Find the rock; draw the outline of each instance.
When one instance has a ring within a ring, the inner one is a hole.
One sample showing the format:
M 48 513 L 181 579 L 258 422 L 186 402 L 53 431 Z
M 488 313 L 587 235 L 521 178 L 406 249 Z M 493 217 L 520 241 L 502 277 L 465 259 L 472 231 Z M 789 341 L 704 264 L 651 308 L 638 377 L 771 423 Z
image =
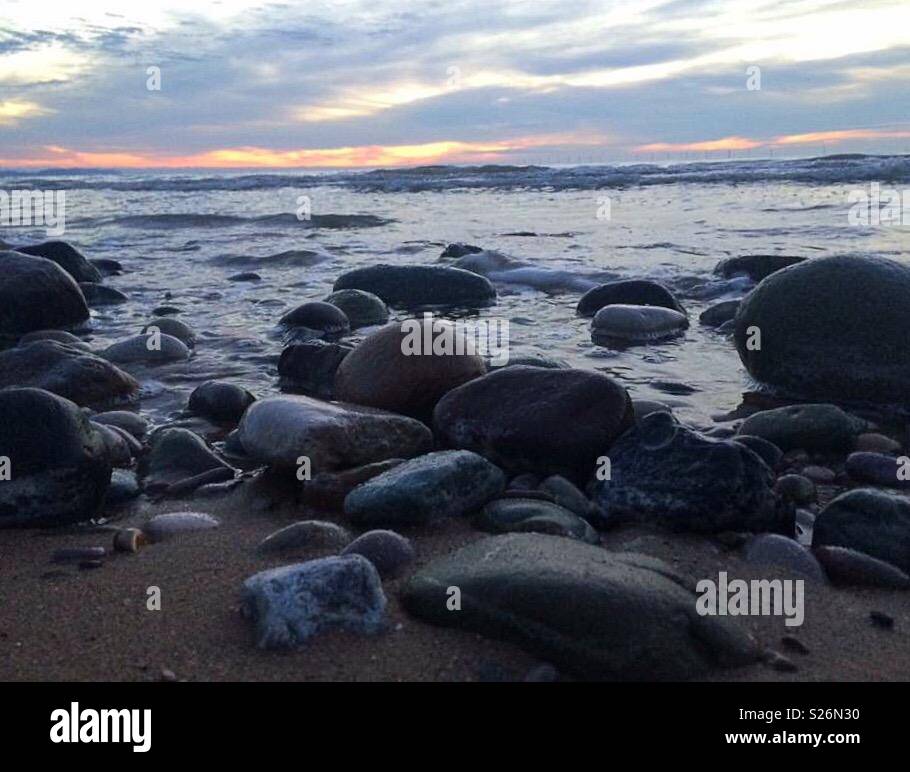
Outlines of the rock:
M 362 526 L 385 525 L 421 525 L 438 519 L 469 514 L 505 489 L 505 476 L 500 469 L 482 457 L 469 451 L 438 451 L 406 461 L 358 486 L 344 500 L 344 513 L 351 521 Z
M 368 326 L 386 324 L 389 317 L 389 311 L 382 299 L 372 293 L 356 289 L 346 289 L 331 293 L 324 301 L 333 305 L 340 309 L 348 319 L 352 329 Z
M 66 548 L 55 550 L 51 557 L 51 562 L 56 563 L 70 563 L 85 560 L 91 560 L 105 557 L 106 551 L 104 547 L 98 546 L 88 547 Z
M 320 301 L 311 301 L 298 306 L 280 319 L 279 325 L 289 328 L 294 328 L 296 340 L 301 341 L 312 338 L 321 339 L 332 339 L 340 337 L 350 332 L 350 324 L 347 316 L 341 309 L 332 304 Z
M 553 475 L 542 481 L 539 486 L 540 490 L 551 494 L 555 502 L 561 506 L 566 508 L 580 517 L 587 519 L 591 518 L 593 506 L 591 501 L 570 481 L 560 475 Z
M 168 316 L 181 313 L 182 309 L 178 307 L 170 305 L 161 305 L 154 308 L 152 312 L 153 316 L 160 317 Z
M 775 567 L 784 570 L 787 574 L 794 573 L 822 583 L 826 581 L 825 573 L 812 553 L 793 539 L 779 534 L 758 534 L 748 541 L 744 548 L 744 559 L 750 563 Z
M 354 347 L 345 344 L 331 343 L 320 340 L 311 340 L 301 343 L 293 343 L 283 350 L 278 363 L 279 384 L 282 389 L 299 390 L 331 399 L 334 393 L 335 374 L 343 359 L 352 351 Z
M 896 566 L 861 552 L 843 547 L 824 545 L 816 547 L 813 551 L 817 560 L 824 568 L 832 583 L 840 585 L 863 586 L 896 589 L 910 589 L 910 576 Z
M 835 405 L 827 404 L 798 404 L 755 413 L 748 417 L 740 426 L 739 433 L 760 437 L 774 444 L 784 451 L 801 448 L 811 451 L 836 451 L 853 447 L 856 436 L 868 426 L 867 422 L 848 414 Z
M 759 282 L 771 274 L 793 265 L 801 263 L 807 259 L 795 256 L 779 255 L 746 255 L 724 259 L 719 262 L 713 272 L 725 278 L 731 278 L 738 275 L 746 275 L 754 281 Z
M 594 498 L 609 522 L 636 521 L 653 522 L 671 529 L 707 533 L 737 531 L 793 533 L 793 506 L 777 499 L 773 492 L 774 475 L 764 462 L 750 450 L 733 441 L 710 439 L 682 426 L 668 413 L 652 413 L 619 438 L 609 450 L 611 478 L 597 483 Z
M 175 512 L 152 516 L 141 528 L 151 541 L 158 542 L 181 536 L 185 534 L 212 529 L 219 527 L 220 523 L 217 519 L 208 514 L 196 512 Z
M 562 360 L 537 353 L 515 356 L 509 356 L 508 361 L 503 363 L 491 359 L 487 364 L 488 370 L 499 369 L 512 366 L 518 366 L 522 365 L 555 369 L 567 369 L 569 365 Z
M 877 257 L 834 256 L 812 259 L 785 269 L 765 279 L 743 301 L 736 318 L 736 347 L 747 370 L 758 381 L 806 399 L 844 401 L 903 402 L 910 387 L 910 360 L 906 356 L 906 331 L 910 326 L 910 267 Z M 755 329 L 760 330 L 760 348 L 755 349 Z
M 379 575 L 370 561 L 359 555 L 334 556 L 264 571 L 249 578 L 243 584 L 243 608 L 255 625 L 258 648 L 285 649 L 299 647 L 315 635 L 327 629 L 340 629 L 355 633 L 374 634 L 382 629 L 387 601 L 383 592 Z
M 100 407 L 134 400 L 139 389 L 139 384 L 134 378 L 104 359 L 76 348 L 49 340 L 43 340 L 14 348 L 0 353 L 0 388 L 15 386 L 40 388 L 66 398 L 81 406 Z
M 483 251 L 482 247 L 464 243 L 458 242 L 448 244 L 440 255 L 440 259 L 456 259 L 468 254 L 475 254 Z
M 68 346 L 77 348 L 84 351 L 91 352 L 90 345 L 71 333 L 61 330 L 39 330 L 27 334 L 21 337 L 18 342 L 17 346 L 23 346 L 36 341 L 51 340 Z
M 731 439 L 748 448 L 761 457 L 770 468 L 774 469 L 780 462 L 783 456 L 783 451 L 773 443 L 761 438 L 750 435 L 739 434 L 731 435 Z
M 95 414 L 91 418 L 92 421 L 101 424 L 115 426 L 127 432 L 137 439 L 142 439 L 145 435 L 148 429 L 148 421 L 137 413 L 126 411 L 109 411 Z
M 887 454 L 900 452 L 902 445 L 893 439 L 884 435 L 876 433 L 864 433 L 857 436 L 854 450 L 861 452 L 888 453 Z
M 336 372 L 334 387 L 335 399 L 375 407 L 423 419 L 429 419 L 438 400 L 453 388 L 484 374 L 486 370 L 483 359 L 475 353 L 454 353 L 470 351 L 467 346 L 474 343 L 461 328 L 446 320 L 423 319 L 388 325 L 372 334 L 343 359 Z M 439 340 L 449 336 L 453 348 L 427 351 L 426 339 Z
M 329 522 L 314 520 L 298 521 L 270 534 L 258 545 L 257 550 L 264 554 L 289 553 L 297 551 L 317 548 L 326 549 L 341 549 L 351 541 L 351 536 L 347 530 L 336 524 Z
M 112 427 L 92 423 L 93 427 L 100 433 L 104 442 L 108 457 L 114 467 L 130 467 L 133 455 L 130 447 L 122 436 Z
M 607 376 L 589 371 L 516 366 L 498 370 L 452 390 L 439 401 L 434 412 L 434 425 L 439 441 L 451 447 L 474 450 L 510 472 L 519 473 L 527 471 L 546 474 L 589 475 L 615 439 L 633 423 L 632 403 L 625 389 Z
M 214 454 L 200 437 L 187 429 L 171 427 L 156 430 L 151 436 L 149 453 L 141 459 L 139 467 L 139 477 L 146 489 L 162 488 L 210 470 L 220 468 L 231 469 L 228 465 Z
M 114 469 L 111 475 L 110 484 L 107 490 L 105 504 L 109 506 L 118 506 L 138 497 L 140 493 L 140 489 L 135 474 L 131 471 L 123 469 Z
M 344 499 L 351 490 L 370 479 L 401 464 L 405 460 L 396 458 L 352 468 L 337 473 L 327 472 L 322 472 L 315 475 L 304 485 L 302 499 L 308 505 L 326 509 L 341 511 L 343 507 Z
M 638 421 L 648 414 L 655 412 L 661 412 L 672 413 L 672 408 L 664 403 L 651 400 L 637 400 L 633 399 L 632 402 L 635 420 Z
M 190 326 L 178 319 L 165 316 L 154 318 L 143 327 L 141 333 L 147 336 L 150 330 L 155 328 L 163 335 L 167 335 L 176 338 L 189 348 L 195 347 L 196 341 L 196 334 Z
M 9 479 L 0 480 L 0 527 L 22 527 L 55 526 L 88 520 L 98 514 L 110 481 L 112 469 L 103 438 L 74 403 L 43 390 L 31 388 L 10 388 L 0 390 L 0 452 L 8 461 Z
M 75 280 L 54 262 L 38 257 L 32 257 L 15 252 L 0 252 L 0 275 L 4 278 L 0 286 L 0 335 L 17 337 L 30 331 L 79 327 L 89 318 L 89 310 L 84 297 Z
M 90 258 L 89 263 L 95 267 L 103 277 L 107 277 L 122 274 L 124 269 L 122 264 L 117 260 L 106 258 Z
M 593 342 L 599 345 L 624 345 L 656 341 L 679 335 L 688 327 L 688 321 L 685 315 L 679 312 L 656 306 L 641 306 L 613 304 L 600 309 L 594 317 L 591 330 Z
M 592 317 L 601 309 L 610 305 L 624 305 L 662 307 L 684 314 L 684 310 L 678 301 L 668 289 L 659 283 L 648 280 L 619 280 L 597 286 L 587 291 L 579 301 L 575 312 L 584 317 Z
M 393 307 L 452 306 L 473 308 L 491 305 L 496 299 L 496 290 L 486 277 L 461 269 L 447 266 L 399 265 L 376 264 L 372 266 L 356 269 L 343 274 L 334 284 L 333 290 L 360 289 L 374 294 Z
M 151 331 L 116 342 L 100 353 L 101 357 L 117 364 L 135 364 L 139 363 L 149 365 L 184 360 L 189 358 L 190 352 L 186 345 L 177 338 L 163 333 L 155 335 Z
M 749 634 L 731 617 L 697 615 L 695 596 L 664 562 L 635 553 L 614 553 L 578 541 L 537 534 L 507 534 L 481 539 L 420 569 L 405 586 L 401 600 L 408 612 L 430 623 L 469 630 L 487 636 L 509 640 L 569 673 L 588 679 L 643 680 L 687 679 L 702 675 L 715 666 L 737 666 L 756 661 L 760 652 Z M 452 587 L 460 591 L 460 610 L 448 610 Z
M 801 475 L 791 474 L 780 476 L 774 486 L 775 492 L 780 496 L 797 504 L 809 504 L 814 503 L 817 499 L 817 494 L 815 484 L 808 478 Z
M 896 457 L 879 453 L 865 452 L 856 452 L 849 455 L 846 460 L 845 469 L 851 478 L 861 483 L 897 488 L 910 488 L 910 479 L 901 479 L 907 477 L 906 470 L 906 464 L 901 461 L 902 457 Z
M 836 476 L 835 472 L 829 468 L 817 465 L 807 465 L 802 469 L 802 474 L 811 481 L 818 484 L 830 484 L 834 483 Z
M 191 476 L 170 484 L 161 492 L 166 497 L 180 497 L 188 495 L 203 487 L 235 481 L 235 470 L 229 467 L 223 467 L 219 466 L 204 472 Z
M 28 255 L 47 259 L 57 264 L 77 282 L 101 283 L 103 277 L 98 268 L 89 261 L 74 247 L 67 242 L 59 241 L 50 241 L 39 244 L 16 248 L 16 251 Z
M 248 390 L 231 383 L 211 380 L 207 381 L 196 388 L 189 397 L 188 408 L 192 413 L 202 416 L 216 423 L 237 423 L 249 405 L 255 401 L 255 397 Z
M 846 547 L 867 554 L 896 566 L 906 573 L 910 573 L 910 500 L 895 494 L 868 488 L 850 490 L 836 497 L 817 515 L 813 536 L 813 548 L 828 545 Z
M 565 537 L 580 540 L 592 544 L 599 544 L 599 536 L 587 522 L 567 508 L 551 502 L 530 498 L 504 498 L 493 500 L 486 504 L 475 519 L 475 527 L 494 533 L 517 532 L 531 532 Z
M 246 272 L 241 272 L 227 277 L 227 281 L 238 282 L 258 282 L 262 280 L 262 277 L 257 273 L 248 271 Z
M 361 555 L 370 561 L 376 568 L 381 578 L 388 579 L 397 577 L 415 558 L 415 552 L 410 540 L 393 531 L 387 530 L 373 530 L 364 533 L 343 549 L 341 555 L 357 554 Z
M 524 473 L 514 477 L 508 482 L 507 490 L 522 491 L 532 491 L 536 490 L 541 481 L 536 475 L 529 473 Z
M 89 307 L 95 307 L 121 304 L 128 301 L 129 297 L 119 290 L 102 284 L 85 282 L 80 282 L 79 286 L 84 296 Z
M 408 458 L 429 451 L 432 446 L 432 435 L 428 428 L 414 419 L 377 410 L 349 405 L 324 402 L 304 396 L 281 396 L 258 400 L 247 409 L 239 425 L 239 439 L 248 454 L 259 461 L 279 469 L 298 470 L 300 457 L 309 457 L 313 475 L 396 458 Z
M 711 327 L 718 327 L 734 319 L 740 304 L 741 300 L 731 300 L 718 303 L 708 308 L 700 314 L 699 319 L 703 325 Z

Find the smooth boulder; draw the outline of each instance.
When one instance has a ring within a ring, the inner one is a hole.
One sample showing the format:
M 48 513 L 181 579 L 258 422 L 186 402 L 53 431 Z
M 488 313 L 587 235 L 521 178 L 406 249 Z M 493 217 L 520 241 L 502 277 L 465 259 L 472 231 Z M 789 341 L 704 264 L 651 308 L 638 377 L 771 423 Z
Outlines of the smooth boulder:
M 141 460 L 139 467 L 139 478 L 147 489 L 162 488 L 213 470 L 220 469 L 230 470 L 231 467 L 214 454 L 200 437 L 189 430 L 177 427 L 164 427 L 153 432 L 150 438 L 150 450 Z
M 55 262 L 77 282 L 101 283 L 103 277 L 98 267 L 91 262 L 77 249 L 65 241 L 49 241 L 43 243 L 15 248 L 18 252 L 32 256 L 41 257 Z
M 0 254 L 0 335 L 17 337 L 30 332 L 39 330 L 72 328 L 81 326 L 89 317 L 90 313 L 83 294 L 75 280 L 53 261 L 6 250 Z
M 806 258 L 797 256 L 754 254 L 727 258 L 721 261 L 715 266 L 714 273 L 725 278 L 732 278 L 736 276 L 745 275 L 754 281 L 759 282 L 774 273 L 788 267 L 804 262 Z
M 467 347 L 474 342 L 462 328 L 446 320 L 424 319 L 389 325 L 373 333 L 342 360 L 335 374 L 334 397 L 339 400 L 375 407 L 424 419 L 429 418 L 438 400 L 450 390 L 484 374 L 486 370 L 483 358 Z M 451 347 L 431 345 L 427 341 L 444 341 L 445 336 L 450 339 Z
M 603 307 L 595 314 L 591 328 L 592 341 L 600 345 L 630 345 L 663 340 L 681 335 L 688 327 L 688 318 L 678 311 L 656 306 L 644 306 L 615 304 Z
M 353 270 L 342 275 L 335 282 L 332 290 L 357 289 L 369 292 L 379 297 L 390 306 L 411 308 L 425 306 L 484 307 L 496 301 L 496 290 L 486 277 L 462 269 L 445 266 L 399 265 L 379 264 Z
M 348 319 L 352 329 L 361 327 L 385 324 L 389 317 L 389 311 L 382 299 L 372 293 L 357 289 L 344 289 L 332 293 L 325 298 L 325 302 L 334 305 L 342 311 Z
M 673 310 L 684 314 L 683 308 L 670 290 L 657 282 L 646 280 L 634 279 L 632 280 L 619 280 L 600 285 L 589 290 L 582 296 L 577 305 L 576 312 L 582 317 L 592 317 L 601 309 L 607 306 L 616 304 L 661 307 Z
M 197 387 L 190 395 L 188 402 L 188 411 L 218 423 L 235 423 L 239 421 L 245 411 L 255 400 L 255 396 L 247 390 L 235 384 L 212 380 L 204 383 Z
M 0 456 L 8 460 L 9 479 L 0 479 L 0 527 L 56 526 L 88 520 L 99 513 L 110 481 L 112 468 L 103 437 L 74 403 L 44 390 L 32 388 L 0 389 Z
M 101 357 L 117 364 L 139 364 L 152 365 L 184 360 L 189 358 L 191 352 L 182 341 L 170 335 L 164 333 L 156 334 L 151 329 L 146 333 L 137 335 L 121 341 L 116 342 L 100 353 Z
M 340 337 L 350 332 L 350 323 L 345 313 L 338 307 L 329 303 L 321 301 L 311 301 L 300 305 L 281 317 L 279 324 L 287 328 L 293 328 L 295 337 L 300 340 L 311 338 L 323 338 L 332 339 Z
M 848 449 L 854 446 L 857 435 L 867 430 L 868 422 L 849 414 L 833 404 L 797 404 L 756 413 L 750 416 L 740 425 L 739 434 L 759 437 L 772 443 L 785 452 L 796 449 L 811 451 L 834 451 Z
M 282 390 L 301 391 L 330 399 L 334 393 L 335 375 L 343 359 L 351 353 L 353 347 L 349 345 L 315 339 L 299 343 L 292 343 L 282 351 L 278 363 L 279 385 Z
M 906 332 L 910 327 L 910 267 L 881 257 L 833 256 L 808 260 L 768 276 L 742 302 L 735 320 L 735 341 L 740 358 L 754 379 L 789 394 L 812 400 L 850 400 L 903 403 L 910 388 L 910 359 L 906 355 Z
M 506 534 L 482 539 L 421 568 L 406 584 L 401 598 L 408 612 L 432 624 L 463 629 L 491 637 L 510 641 L 564 670 L 586 679 L 637 680 L 672 680 L 698 677 L 717 667 L 732 667 L 755 662 L 759 650 L 747 630 L 731 617 L 697 615 L 695 595 L 663 561 L 635 553 L 615 553 L 574 540 L 539 534 Z M 450 611 L 453 586 L 459 590 L 460 608 Z
M 615 439 L 633 423 L 634 415 L 630 397 L 623 387 L 605 375 L 576 369 L 555 369 L 526 366 L 516 366 L 501 369 L 462 385 L 446 394 L 435 407 L 433 422 L 438 439 L 449 447 L 472 450 L 488 458 L 502 468 L 514 473 L 525 471 L 587 476 Z
M 251 457 L 278 469 L 298 470 L 300 457 L 310 459 L 311 475 L 354 467 L 394 458 L 409 458 L 429 451 L 432 445 L 432 434 L 426 426 L 411 418 L 382 411 L 350 405 L 325 402 L 308 397 L 289 395 L 258 400 L 247 409 L 238 427 L 238 437 L 243 447 Z

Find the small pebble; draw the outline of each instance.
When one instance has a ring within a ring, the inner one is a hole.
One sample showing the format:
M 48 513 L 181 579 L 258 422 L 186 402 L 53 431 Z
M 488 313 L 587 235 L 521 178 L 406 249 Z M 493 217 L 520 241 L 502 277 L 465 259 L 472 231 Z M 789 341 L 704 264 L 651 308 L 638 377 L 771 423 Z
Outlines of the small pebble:
M 148 520 L 143 529 L 151 541 L 158 541 L 182 534 L 215 528 L 220 525 L 219 521 L 208 514 L 193 512 L 174 512 L 155 516 Z

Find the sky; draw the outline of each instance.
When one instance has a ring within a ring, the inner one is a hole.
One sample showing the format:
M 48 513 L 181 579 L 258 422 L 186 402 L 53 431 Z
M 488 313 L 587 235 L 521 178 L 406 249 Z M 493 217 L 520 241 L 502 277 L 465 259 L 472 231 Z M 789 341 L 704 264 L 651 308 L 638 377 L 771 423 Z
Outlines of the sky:
M 910 153 L 910 0 L 647 0 L 622 2 L 575 0 L 335 0 L 277 3 L 234 0 L 180 2 L 4 0 L 0 9 L 0 167 L 208 168 L 381 167 L 452 163 L 581 163 L 807 156 L 841 152 Z

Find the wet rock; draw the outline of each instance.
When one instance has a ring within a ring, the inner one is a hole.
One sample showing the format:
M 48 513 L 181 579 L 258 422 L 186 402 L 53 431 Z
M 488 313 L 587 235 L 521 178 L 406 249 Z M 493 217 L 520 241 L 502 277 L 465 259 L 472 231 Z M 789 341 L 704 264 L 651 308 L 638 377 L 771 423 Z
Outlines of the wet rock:
M 522 365 L 555 369 L 568 369 L 568 364 L 562 360 L 537 353 L 528 354 L 509 357 L 507 362 L 500 362 L 491 359 L 487 364 L 488 370 L 490 371 L 512 366 L 518 366 Z
M 350 330 L 350 323 L 345 313 L 335 305 L 320 301 L 311 301 L 298 306 L 280 319 L 279 324 L 284 327 L 294 329 L 295 340 L 302 341 L 309 339 L 334 339 L 347 334 Z
M 600 285 L 587 291 L 579 301 L 576 310 L 579 315 L 585 317 L 593 317 L 601 309 L 610 305 L 624 305 L 662 307 L 684 314 L 684 310 L 672 293 L 664 286 L 654 281 L 653 280 L 619 280 Z
M 475 527 L 494 533 L 517 532 L 532 532 L 575 539 L 594 544 L 599 543 L 599 537 L 596 532 L 586 521 L 570 510 L 552 502 L 529 498 L 502 498 L 491 501 L 485 505 L 474 521 Z
M 882 434 L 874 433 L 862 433 L 856 439 L 854 449 L 859 452 L 885 453 L 887 454 L 896 453 L 901 450 L 901 444 L 895 440 Z
M 66 398 L 81 406 L 100 407 L 134 400 L 139 389 L 139 384 L 134 378 L 106 360 L 77 348 L 49 340 L 42 340 L 0 352 L 0 388 L 15 386 L 40 388 Z
M 496 290 L 486 277 L 462 269 L 445 266 L 399 265 L 379 264 L 353 270 L 344 274 L 335 282 L 333 290 L 358 289 L 372 293 L 391 306 L 409 308 L 432 306 L 481 307 L 490 305 L 496 301 Z
M 343 359 L 336 372 L 334 388 L 335 399 L 380 408 L 426 420 L 431 417 L 433 409 L 440 398 L 452 389 L 485 373 L 486 369 L 482 357 L 470 352 L 467 346 L 473 343 L 461 328 L 445 320 L 422 319 L 389 325 L 373 333 Z M 452 347 L 427 350 L 427 339 L 435 341 L 449 338 Z
M 45 258 L 57 264 L 78 283 L 86 282 L 100 283 L 103 278 L 99 269 L 84 257 L 81 252 L 67 242 L 59 241 L 49 241 L 39 244 L 16 248 L 16 251 L 28 255 Z
M 824 545 L 813 548 L 814 556 L 824 568 L 832 583 L 842 585 L 875 587 L 897 589 L 910 589 L 910 576 L 899 568 L 889 563 L 858 551 L 843 547 Z
M 361 526 L 384 525 L 418 525 L 447 517 L 457 517 L 471 513 L 505 489 L 505 477 L 501 470 L 479 455 L 468 451 L 439 451 L 409 460 L 363 483 L 348 494 L 344 502 L 344 513 L 353 522 Z
M 483 251 L 482 247 L 464 243 L 458 242 L 448 244 L 440 255 L 440 259 L 456 259 L 468 254 L 475 254 Z
M 118 289 L 101 284 L 84 282 L 80 282 L 79 286 L 84 296 L 89 307 L 96 307 L 123 304 L 128 301 L 129 297 Z
M 190 326 L 176 318 L 162 316 L 150 320 L 141 330 L 142 335 L 147 336 L 150 330 L 157 329 L 162 335 L 166 335 L 176 338 L 189 348 L 195 347 L 196 341 L 196 334 Z
M 118 364 L 145 364 L 150 365 L 189 359 L 190 351 L 184 343 L 175 337 L 162 333 L 156 336 L 150 332 L 146 334 L 140 334 L 113 344 L 101 352 L 100 356 L 109 361 Z
M 393 531 L 387 530 L 372 530 L 363 534 L 352 542 L 342 551 L 341 555 L 357 554 L 361 555 L 370 561 L 384 580 L 397 577 L 415 559 L 415 552 L 410 540 Z
M 591 329 L 592 339 L 597 345 L 627 345 L 657 341 L 681 335 L 688 326 L 688 321 L 685 315 L 679 312 L 657 306 L 639 306 L 614 304 L 604 307 L 595 314 Z
M 490 637 L 508 639 L 569 673 L 585 678 L 627 680 L 653 680 L 693 678 L 719 666 L 730 667 L 757 661 L 759 650 L 747 632 L 730 617 L 698 616 L 695 596 L 664 562 L 635 553 L 613 553 L 575 540 L 537 534 L 507 534 L 482 539 L 444 558 L 437 559 L 417 572 L 405 586 L 401 600 L 410 613 L 430 623 L 466 629 Z M 452 586 L 460 592 L 460 610 L 448 610 Z
M 896 566 L 905 572 L 910 573 L 910 500 L 898 495 L 873 489 L 864 488 L 848 491 L 835 498 L 816 517 L 813 538 L 813 548 L 828 545 L 846 547 L 867 554 Z
M 88 261 L 98 270 L 102 277 L 107 277 L 122 274 L 124 269 L 122 264 L 117 260 L 106 258 L 92 258 Z
M 910 267 L 886 259 L 874 257 L 836 256 L 811 259 L 768 277 L 744 299 L 736 317 L 736 347 L 747 370 L 757 380 L 803 398 L 818 400 L 859 400 L 891 403 L 904 401 L 910 387 L 910 360 L 906 356 L 906 331 L 910 326 Z M 747 344 L 755 340 L 753 327 L 761 331 L 760 348 Z
M 778 495 L 799 504 L 810 504 L 815 502 L 817 498 L 817 494 L 815 484 L 808 478 L 801 475 L 790 474 L 779 477 L 773 488 Z
M 570 481 L 560 475 L 553 475 L 542 481 L 539 486 L 540 490 L 551 494 L 557 504 L 568 509 L 580 517 L 587 519 L 592 518 L 592 502 Z
M 344 499 L 351 490 L 370 479 L 403 463 L 404 459 L 396 458 L 344 470 L 336 473 L 328 472 L 322 472 L 315 475 L 304 485 L 302 498 L 304 503 L 320 508 L 341 511 L 343 507 Z
M 340 629 L 355 633 L 374 634 L 382 629 L 387 601 L 383 592 L 379 575 L 372 563 L 360 555 L 348 555 L 341 557 L 329 557 L 269 570 L 257 574 L 244 581 L 242 599 L 244 611 L 255 623 L 257 647 L 268 649 L 287 649 L 301 646 L 316 634 L 329 629 Z
M 813 580 L 824 583 L 826 579 L 824 571 L 812 553 L 793 539 L 777 534 L 759 534 L 750 539 L 744 547 L 744 557 L 746 561 L 759 565 L 771 566 L 783 570 L 788 575 L 797 574 Z
M 796 256 L 778 255 L 762 255 L 747 255 L 728 258 L 720 261 L 714 269 L 714 273 L 725 278 L 730 278 L 740 275 L 746 275 L 754 281 L 759 282 L 771 274 L 793 265 L 804 262 L 806 258 Z
M 100 424 L 115 426 L 127 432 L 137 439 L 142 439 L 145 435 L 148 429 L 148 421 L 137 413 L 129 411 L 108 411 L 95 414 L 91 416 L 91 420 Z
M 199 436 L 188 430 L 181 428 L 161 428 L 151 434 L 149 453 L 141 459 L 139 467 L 139 477 L 146 489 L 163 488 L 193 476 L 218 468 L 230 469 L 229 465 L 216 456 Z
M 262 277 L 257 273 L 249 271 L 245 272 L 242 272 L 232 275 L 227 278 L 228 281 L 237 282 L 258 282 L 262 280 Z
M 700 314 L 699 319 L 703 325 L 711 327 L 718 327 L 734 319 L 740 304 L 741 300 L 730 300 L 720 302 L 708 308 Z
M 32 257 L 15 252 L 0 252 L 0 274 L 4 278 L 0 286 L 0 335 L 17 337 L 32 331 L 76 327 L 82 325 L 89 317 L 89 310 L 84 297 L 75 280 L 54 262 L 38 257 Z
M 314 520 L 298 521 L 270 534 L 258 545 L 257 550 L 264 554 L 288 553 L 309 549 L 341 549 L 351 541 L 351 535 L 347 530 L 336 524 L 329 522 Z
M 116 467 L 129 467 L 133 456 L 131 448 L 123 437 L 112 427 L 92 422 L 93 427 L 101 434 L 107 453 L 112 465 Z
M 802 469 L 802 474 L 816 484 L 825 484 L 823 485 L 833 484 L 836 479 L 836 475 L 834 471 L 826 467 L 815 465 L 807 465 Z
M 255 397 L 247 390 L 234 384 L 220 381 L 207 381 L 196 388 L 189 397 L 188 408 L 192 413 L 202 416 L 216 423 L 237 423 L 249 405 L 255 401 Z
M 739 443 L 747 447 L 761 457 L 770 468 L 774 469 L 781 460 L 783 456 L 783 452 L 773 443 L 761 438 L 750 435 L 740 434 L 735 434 L 730 438 Z
M 513 473 L 530 472 L 549 474 L 587 475 L 595 469 L 599 457 L 606 453 L 614 439 L 634 423 L 630 397 L 622 386 L 602 374 L 573 369 L 552 369 L 517 366 L 498 370 L 452 390 L 441 399 L 434 412 L 434 426 L 440 442 L 452 447 L 472 450 L 485 456 L 501 467 Z
M 102 437 L 76 405 L 46 391 L 30 388 L 0 389 L 0 454 L 8 459 L 9 479 L 0 480 L 0 527 L 56 526 L 87 520 L 99 513 L 111 477 L 111 463 Z
M 432 445 L 432 435 L 428 428 L 414 419 L 382 411 L 349 405 L 323 402 L 305 396 L 282 396 L 258 400 L 247 409 L 239 425 L 239 439 L 247 453 L 253 458 L 279 469 L 297 471 L 300 457 L 309 457 L 312 475 L 344 469 L 394 458 L 408 458 L 428 451 Z
M 656 523 L 671 529 L 699 532 L 739 531 L 793 533 L 793 506 L 779 501 L 772 491 L 775 478 L 768 466 L 752 451 L 733 441 L 710 439 L 682 426 L 668 413 L 652 413 L 618 439 L 609 451 L 611 478 L 597 483 L 594 498 L 610 523 L 632 520 Z
M 182 536 L 186 534 L 213 529 L 219 527 L 220 523 L 217 519 L 205 513 L 187 511 L 162 514 L 153 516 L 141 528 L 151 541 L 158 542 Z
M 118 506 L 138 497 L 140 493 L 140 489 L 134 472 L 124 469 L 114 469 L 111 475 L 110 484 L 108 488 L 105 503 L 110 506 Z
M 85 351 L 90 352 L 90 347 L 87 343 L 71 333 L 61 330 L 39 330 L 26 334 L 20 338 L 17 345 L 23 346 L 36 341 L 50 340 Z
M 910 488 L 910 480 L 907 473 L 907 465 L 903 463 L 900 457 L 869 452 L 857 452 L 849 455 L 846 460 L 845 467 L 846 471 L 853 480 L 863 483 L 895 488 Z
M 331 399 L 334 393 L 335 374 L 343 359 L 353 350 L 352 346 L 318 340 L 311 340 L 303 343 L 295 343 L 288 346 L 283 350 L 278 363 L 279 382 L 280 388 L 287 390 L 298 390 Z
M 856 436 L 868 426 L 867 422 L 848 414 L 835 405 L 825 404 L 798 404 L 752 414 L 740 425 L 739 433 L 746 435 L 757 436 L 771 442 L 784 451 L 801 448 L 811 451 L 832 451 L 853 448 Z
M 345 289 L 330 294 L 324 301 L 337 307 L 345 314 L 349 321 L 352 329 L 368 326 L 385 324 L 389 317 L 389 311 L 382 299 L 372 293 L 356 289 Z

